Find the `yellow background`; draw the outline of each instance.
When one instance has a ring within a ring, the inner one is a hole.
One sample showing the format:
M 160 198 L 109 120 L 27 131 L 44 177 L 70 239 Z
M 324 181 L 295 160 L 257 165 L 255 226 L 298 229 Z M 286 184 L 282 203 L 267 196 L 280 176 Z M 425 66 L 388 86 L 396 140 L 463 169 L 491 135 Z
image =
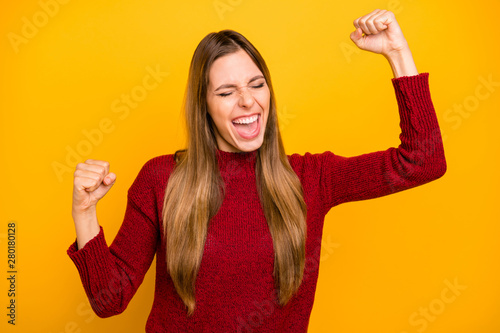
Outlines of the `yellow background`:
M 227 28 L 241 32 L 261 51 L 272 74 L 287 153 L 321 152 L 328 150 L 347 157 L 399 145 L 399 120 L 390 66 L 382 56 L 357 50 L 349 38 L 353 20 L 378 8 L 393 10 L 411 47 L 419 72 L 429 72 L 431 94 L 444 137 L 448 170 L 443 178 L 423 186 L 386 197 L 337 206 L 326 217 L 319 280 L 308 332 L 394 332 L 492 333 L 500 331 L 499 211 L 498 200 L 500 82 L 498 25 L 499 1 L 266 1 L 262 0 L 132 1 L 68 1 L 44 17 L 42 5 L 38 1 L 2 2 L 0 13 L 0 126 L 1 144 L 0 239 L 2 272 L 7 272 L 7 222 L 17 222 L 18 265 L 17 326 L 7 325 L 7 278 L 0 283 L 2 332 L 142 332 L 154 298 L 154 264 L 124 314 L 102 320 L 92 313 L 77 272 L 65 251 L 75 238 L 71 211 L 73 166 L 66 162 L 67 149 L 84 149 L 86 138 L 82 131 L 95 131 L 106 118 L 111 128 L 80 157 L 89 158 L 108 160 L 118 177 L 115 186 L 98 205 L 98 216 L 110 244 L 124 217 L 127 190 L 146 160 L 184 147 L 184 130 L 180 110 L 190 60 L 196 46 L 207 33 Z M 112 105 L 124 95 L 139 90 L 148 67 L 170 73 L 127 114 L 114 112 Z M 442 294 L 453 280 L 466 287 L 452 302 L 443 303 Z M 13 45 L 11 36 L 21 36 L 26 21 L 40 25 L 20 45 Z M 431 307 L 440 313 L 423 322 L 417 311 Z M 497 84 L 489 89 L 480 80 L 489 78 Z M 67 166 L 58 177 L 54 164 Z

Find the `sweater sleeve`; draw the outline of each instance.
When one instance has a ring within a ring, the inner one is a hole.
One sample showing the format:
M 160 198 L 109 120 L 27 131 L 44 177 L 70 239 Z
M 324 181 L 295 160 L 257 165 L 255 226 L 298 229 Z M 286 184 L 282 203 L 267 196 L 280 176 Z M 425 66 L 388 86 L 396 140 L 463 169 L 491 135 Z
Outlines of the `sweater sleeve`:
M 392 79 L 399 111 L 401 132 L 399 136 L 401 145 L 383 150 L 351 157 L 338 156 L 329 151 L 316 155 L 319 159 L 321 196 L 325 215 L 332 207 L 345 202 L 363 200 L 380 197 L 424 184 L 443 176 L 447 168 L 439 125 L 430 95 L 428 80 L 429 73 L 421 73 L 414 76 L 405 76 Z
M 67 253 L 77 268 L 85 291 L 93 309 L 100 318 L 109 317 L 123 312 L 143 280 L 155 254 L 159 235 L 155 196 L 150 184 L 151 173 L 149 169 L 150 163 L 146 163 L 141 170 L 129 190 L 127 196 L 127 204 L 123 222 L 112 244 L 108 247 L 104 235 L 103 227 L 101 225 L 99 234 L 87 242 L 83 248 L 78 249 L 76 240 L 68 249 Z

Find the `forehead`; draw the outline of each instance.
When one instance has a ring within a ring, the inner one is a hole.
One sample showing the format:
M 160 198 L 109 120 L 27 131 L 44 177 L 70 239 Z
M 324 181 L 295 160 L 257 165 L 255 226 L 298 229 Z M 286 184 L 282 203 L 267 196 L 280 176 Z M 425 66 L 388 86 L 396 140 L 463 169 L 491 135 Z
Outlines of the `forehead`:
M 214 61 L 210 69 L 209 76 L 209 86 L 218 86 L 222 84 L 232 83 L 239 84 L 245 84 L 252 78 L 257 75 L 262 75 L 262 73 L 247 53 L 243 50 L 239 50 L 239 51 L 223 56 Z

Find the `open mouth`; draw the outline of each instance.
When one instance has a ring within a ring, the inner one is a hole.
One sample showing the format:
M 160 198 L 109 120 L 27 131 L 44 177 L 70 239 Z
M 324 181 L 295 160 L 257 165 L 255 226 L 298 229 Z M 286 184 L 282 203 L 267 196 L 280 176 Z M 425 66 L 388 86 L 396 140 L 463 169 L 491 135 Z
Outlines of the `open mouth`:
M 241 138 L 248 139 L 252 139 L 258 136 L 260 132 L 261 117 L 262 116 L 259 114 L 246 117 L 241 117 L 237 119 L 232 121 L 233 125 Z

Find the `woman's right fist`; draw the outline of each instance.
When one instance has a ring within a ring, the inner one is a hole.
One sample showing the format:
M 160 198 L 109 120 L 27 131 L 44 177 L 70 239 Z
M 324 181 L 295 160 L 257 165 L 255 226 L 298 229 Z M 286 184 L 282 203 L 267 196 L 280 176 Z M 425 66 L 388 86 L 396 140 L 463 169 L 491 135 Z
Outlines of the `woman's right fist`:
M 73 213 L 84 213 L 93 208 L 95 209 L 97 202 L 107 193 L 114 183 L 116 179 L 116 175 L 109 172 L 109 163 L 105 161 L 89 159 L 82 163 L 77 164 L 74 174 L 73 203 Z

